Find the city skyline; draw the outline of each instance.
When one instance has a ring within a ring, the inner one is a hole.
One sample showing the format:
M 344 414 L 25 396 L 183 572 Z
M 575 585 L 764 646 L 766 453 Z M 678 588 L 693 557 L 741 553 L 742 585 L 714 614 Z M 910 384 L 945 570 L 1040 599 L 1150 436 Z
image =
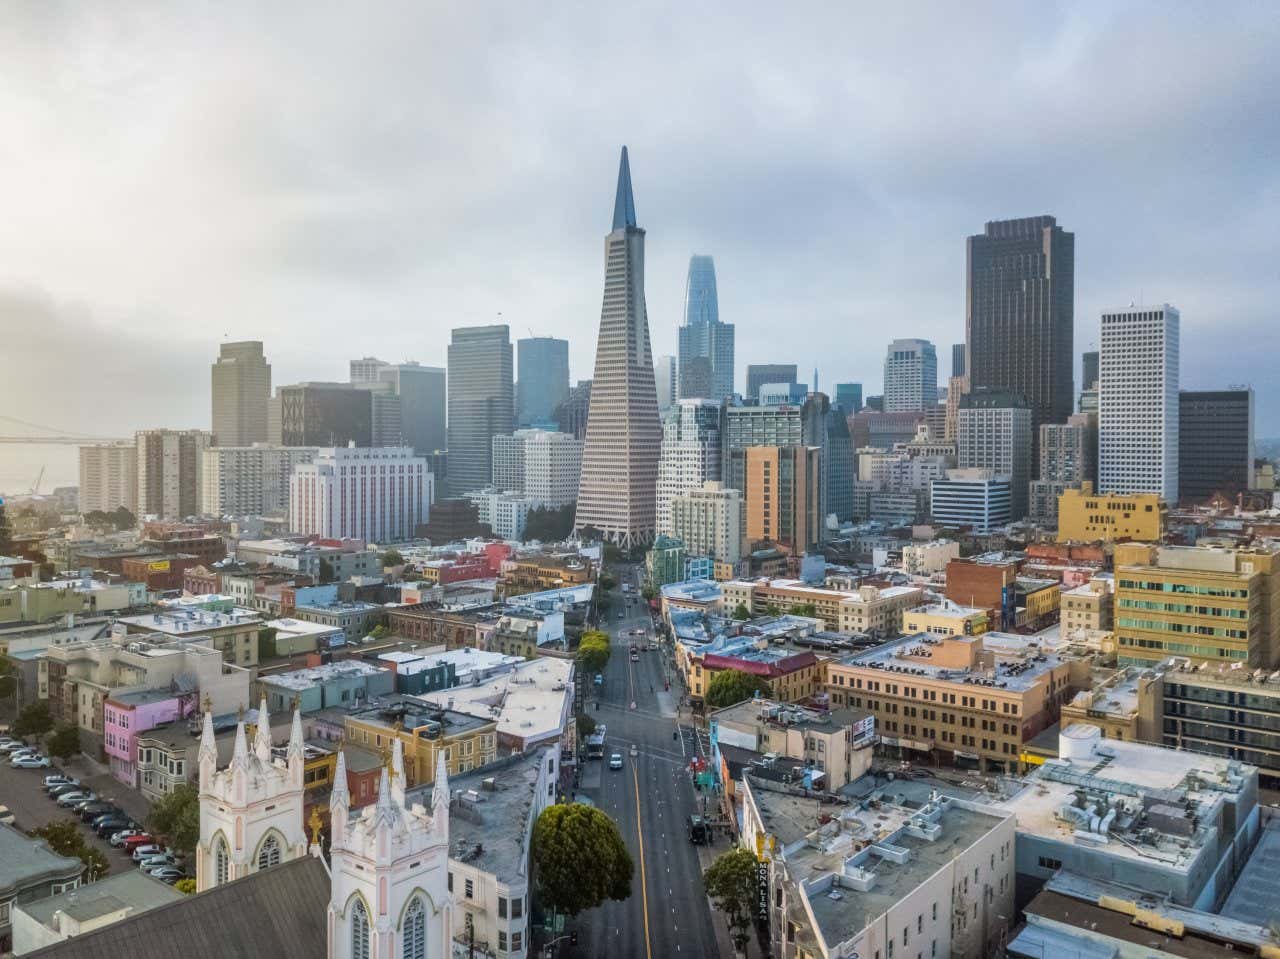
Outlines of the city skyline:
M 36 9 L 16 19 L 0 75 L 15 95 L 4 134 L 43 163 L 39 183 L 20 168 L 0 186 L 0 201 L 15 225 L 0 248 L 0 317 L 33 333 L 7 353 L 0 390 L 10 415 L 54 426 L 125 436 L 161 408 L 172 428 L 204 427 L 209 396 L 194 390 L 222 340 L 263 340 L 277 383 L 342 379 L 347 358 L 367 354 L 443 367 L 449 328 L 497 322 L 569 339 L 572 382 L 590 375 L 597 266 L 590 184 L 605 179 L 615 144 L 628 141 L 651 177 L 645 216 L 654 236 L 647 272 L 654 353 L 674 355 L 688 258 L 696 250 L 715 251 L 723 311 L 737 326 L 736 370 L 774 359 L 776 322 L 789 324 L 800 370 L 821 366 L 823 381 L 877 383 L 883 326 L 945 345 L 963 338 L 963 241 L 989 219 L 1054 214 L 1077 235 L 1075 352 L 1095 347 L 1100 314 L 1132 302 L 1178 302 L 1189 318 L 1183 348 L 1198 361 L 1182 378 L 1189 389 L 1254 384 L 1260 437 L 1274 433 L 1280 398 L 1268 389 L 1263 358 L 1275 336 L 1265 263 L 1274 256 L 1274 192 L 1253 158 L 1273 154 L 1277 126 L 1259 91 L 1277 88 L 1273 18 L 1201 21 L 1192 11 L 1167 11 L 1136 62 L 1114 44 L 1149 15 L 1093 8 L 1093 15 L 1011 16 L 986 37 L 973 32 L 969 52 L 1030 73 L 1025 90 L 992 96 L 986 70 L 944 92 L 901 77 L 900 64 L 876 50 L 905 34 L 950 65 L 952 22 L 922 30 L 876 22 L 842 58 L 855 64 L 862 82 L 892 91 L 887 110 L 818 83 L 836 47 L 821 42 L 804 68 L 793 54 L 812 40 L 794 27 L 769 31 L 776 52 L 750 41 L 747 58 L 775 71 L 792 64 L 791 80 L 773 93 L 740 87 L 743 66 L 707 79 L 709 101 L 750 107 L 705 111 L 693 136 L 657 120 L 707 66 L 683 49 L 668 52 L 658 85 L 624 93 L 627 109 L 587 102 L 569 124 L 562 86 L 533 71 L 523 94 L 485 62 L 482 85 L 448 78 L 451 64 L 404 66 L 407 37 L 462 49 L 501 28 L 491 19 L 426 15 L 420 31 L 373 20 L 364 28 L 372 53 L 350 52 L 317 82 L 313 64 L 344 48 L 346 36 L 319 14 L 286 44 L 286 22 L 272 15 L 213 23 L 207 44 L 146 63 L 169 39 L 192 36 L 192 14 L 169 9 L 136 38 L 110 37 L 90 21 L 52 20 Z M 51 397 L 38 386 L 102 362 L 139 381 L 139 388 L 104 397 L 89 415 L 67 390 Z M 209 109 L 227 98 L 246 107 L 242 117 L 215 129 L 182 122 L 152 80 L 156 68 Z M 519 123 L 496 151 L 487 124 L 529 96 L 554 119 L 549 133 Z M 398 117 L 398 84 L 436 80 L 448 80 L 444 98 L 412 121 Z M 1016 137 L 976 138 L 967 105 L 982 101 L 983 117 L 1035 113 Z M 609 34 L 614 22 L 603 13 L 560 24 L 578 50 Z M 388 100 L 388 115 L 362 121 L 330 87 L 356 78 L 360 100 Z M 445 101 L 476 118 L 449 133 L 449 150 L 432 147 Z M 650 57 L 661 54 L 659 28 L 640 16 L 635 44 Z M 98 136 L 114 162 L 85 169 L 80 144 Z M 270 120 L 298 97 L 308 118 L 285 130 Z M 1146 83 L 1147 60 L 1185 63 L 1177 75 Z M 521 65 L 547 34 L 525 41 L 502 31 Z M 173 128 L 163 151 L 145 133 L 156 114 Z M 571 78 L 595 69 L 587 55 L 563 60 Z M 257 63 L 270 61 L 280 84 L 269 90 Z M 1240 355 L 1229 347 L 1247 334 L 1259 347 Z M 1058 144 L 1071 161 L 1048 159 L 1042 146 Z M 65 88 L 40 81 L 53 70 L 69 78 Z M 905 130 L 895 117 L 915 111 L 922 121 Z M 767 124 L 743 115 L 771 103 Z M 1182 148 L 1190 142 L 1213 142 L 1212 152 Z M 1071 79 L 1067 102 L 1050 92 Z M 515 195 L 527 214 L 511 222 Z M 788 131 L 786 152 L 769 144 Z

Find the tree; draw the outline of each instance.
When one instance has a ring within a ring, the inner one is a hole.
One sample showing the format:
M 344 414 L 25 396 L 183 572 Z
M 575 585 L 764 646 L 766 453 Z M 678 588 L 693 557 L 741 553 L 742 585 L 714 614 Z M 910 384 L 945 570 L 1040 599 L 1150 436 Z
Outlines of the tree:
M 652 583 L 646 582 L 641 590 L 641 596 L 647 601 L 651 601 L 658 597 L 658 590 Z
M 766 607 L 766 614 L 770 616 L 776 616 L 780 615 L 780 608 L 774 603 L 769 603 Z
M 610 643 L 608 634 L 598 630 L 588 630 L 583 634 L 578 646 L 578 659 L 581 669 L 589 675 L 603 671 L 611 655 Z
M 736 620 L 743 621 L 750 619 L 751 613 L 743 603 L 738 603 L 732 613 L 732 618 Z
M 577 735 L 580 740 L 584 740 L 595 732 L 597 725 L 596 721 L 589 715 L 585 713 L 580 712 L 576 714 L 576 727 Z
M 111 520 L 119 530 L 127 530 L 135 528 L 137 524 L 136 516 L 124 506 L 120 506 L 111 514 Z
M 384 638 L 389 634 L 390 630 L 386 625 L 380 624 L 374 626 L 369 635 L 369 636 L 375 640 L 379 640 Z
M 320 558 L 318 565 L 318 579 L 320 584 L 328 584 L 334 582 L 334 573 L 332 565 L 326 558 Z
M 385 568 L 405 565 L 405 560 L 402 554 L 394 548 L 390 548 L 383 553 L 381 559 L 381 566 Z
M 571 503 L 558 508 L 550 508 L 538 507 L 530 510 L 527 517 L 524 538 L 528 540 L 557 541 L 567 539 L 572 533 L 576 504 Z
M 806 602 L 792 608 L 791 612 L 795 615 L 810 618 L 817 618 L 817 609 L 815 604 L 811 602 Z
M 80 752 L 79 730 L 76 725 L 59 725 L 47 738 L 46 747 L 49 754 L 65 762 Z
M 758 896 L 757 879 L 757 859 L 749 850 L 738 847 L 721 854 L 703 874 L 704 885 L 708 894 L 719 909 L 727 914 L 733 941 L 738 952 L 744 952 L 748 941 L 754 906 Z
M 625 555 L 621 549 L 616 544 L 609 542 L 604 543 L 602 552 L 603 558 L 606 562 L 620 562 L 625 559 Z
M 200 836 L 199 799 L 197 789 L 188 783 L 174 787 L 173 792 L 155 802 L 148 820 L 148 825 L 154 834 L 165 838 L 168 844 L 181 853 L 190 856 L 193 852 Z
M 608 573 L 601 572 L 598 581 L 599 588 L 604 591 L 610 591 L 617 587 L 618 584 L 617 579 Z
M 32 831 L 31 835 L 43 839 L 51 850 L 59 855 L 78 858 L 85 864 L 86 870 L 84 877 L 85 882 L 95 881 L 108 873 L 109 864 L 104 854 L 86 842 L 84 835 L 76 822 L 68 819 L 52 821 Z
M 22 737 L 35 735 L 40 736 L 50 731 L 54 725 L 47 700 L 40 700 L 22 709 L 14 721 L 12 731 L 15 736 Z
M 714 709 L 731 706 L 757 695 L 764 697 L 771 695 L 768 683 L 759 677 L 740 670 L 729 669 L 717 672 L 709 682 L 705 699 L 707 706 Z
M 197 890 L 197 881 L 193 878 L 185 878 L 177 881 L 173 886 L 176 891 L 185 895 L 193 895 Z
M 265 626 L 258 631 L 258 655 L 259 661 L 274 659 L 277 655 L 276 637 L 278 632 L 276 627 Z
M 630 897 L 634 864 L 615 822 L 599 809 L 579 803 L 551 805 L 540 814 L 533 830 L 532 851 L 537 886 L 544 904 L 559 912 L 574 916 L 586 909 L 594 908 L 608 899 L 621 901 Z

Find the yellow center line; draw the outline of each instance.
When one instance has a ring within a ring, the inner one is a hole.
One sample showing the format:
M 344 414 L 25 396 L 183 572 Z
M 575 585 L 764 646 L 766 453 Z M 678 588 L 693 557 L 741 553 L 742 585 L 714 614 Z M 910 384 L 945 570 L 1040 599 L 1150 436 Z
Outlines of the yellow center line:
M 646 952 L 647 959 L 652 959 L 652 955 L 647 900 L 647 881 L 644 857 L 644 849 L 643 830 L 640 813 L 640 796 L 638 786 L 638 774 L 634 762 L 632 767 L 635 795 L 637 822 L 637 831 L 639 840 L 640 864 L 642 883 L 642 898 Z

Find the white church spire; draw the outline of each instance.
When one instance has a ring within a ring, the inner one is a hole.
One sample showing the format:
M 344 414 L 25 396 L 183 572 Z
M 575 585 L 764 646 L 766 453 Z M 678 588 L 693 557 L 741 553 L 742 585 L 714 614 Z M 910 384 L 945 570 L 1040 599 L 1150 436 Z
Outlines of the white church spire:
M 392 748 L 390 774 L 391 796 L 402 809 L 405 805 L 405 784 L 403 743 L 397 735 Z
M 217 756 L 212 717 L 211 702 L 206 694 L 204 703 L 203 726 L 198 756 L 199 778 L 199 787 L 201 792 L 207 792 L 209 788 L 216 770 Z
M 345 754 L 339 746 L 337 759 L 330 796 L 330 830 L 331 848 L 338 848 L 346 837 L 350 802 L 347 781 Z
M 264 764 L 269 764 L 271 760 L 272 745 L 266 694 L 261 698 L 257 716 L 257 725 L 254 750 L 259 761 Z

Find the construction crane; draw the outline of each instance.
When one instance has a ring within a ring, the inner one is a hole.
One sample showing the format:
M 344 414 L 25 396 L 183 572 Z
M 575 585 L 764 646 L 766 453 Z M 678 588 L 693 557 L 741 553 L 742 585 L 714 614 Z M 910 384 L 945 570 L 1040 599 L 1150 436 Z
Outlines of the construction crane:
M 39 494 L 39 490 L 46 468 L 43 464 L 36 480 L 29 494 L 34 496 Z

